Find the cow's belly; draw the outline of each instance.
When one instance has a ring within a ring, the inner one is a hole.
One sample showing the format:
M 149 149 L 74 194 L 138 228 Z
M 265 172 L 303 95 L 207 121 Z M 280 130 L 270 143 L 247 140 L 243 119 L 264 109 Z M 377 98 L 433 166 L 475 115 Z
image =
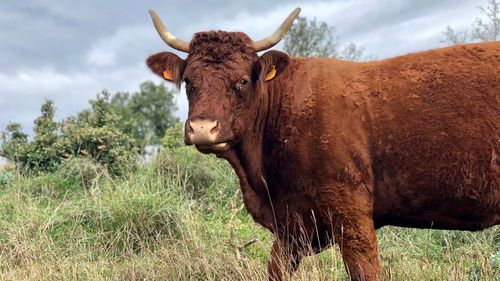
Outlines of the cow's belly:
M 403 191 L 400 186 L 381 191 L 379 190 L 375 192 L 374 205 L 374 221 L 377 228 L 387 225 L 420 228 L 446 229 L 465 230 L 480 230 L 496 224 L 500 223 L 500 205 L 486 199 L 493 197 L 486 194 L 475 197 L 464 197 L 446 196 L 451 193 L 440 192 L 440 189 L 452 189 L 449 187 L 438 187 L 430 189 L 419 188 Z

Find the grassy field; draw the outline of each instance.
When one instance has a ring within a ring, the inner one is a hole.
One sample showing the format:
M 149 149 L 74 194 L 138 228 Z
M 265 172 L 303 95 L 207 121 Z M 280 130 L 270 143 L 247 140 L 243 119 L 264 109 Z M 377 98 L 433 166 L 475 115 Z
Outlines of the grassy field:
M 87 160 L 79 159 L 68 160 L 56 173 L 25 177 L 8 168 L 0 169 L 0 280 L 265 280 L 266 259 L 272 242 L 272 236 L 253 222 L 242 206 L 241 196 L 236 178 L 225 162 L 195 152 L 189 148 L 181 148 L 174 152 L 164 153 L 124 179 L 111 178 L 104 169 Z M 420 230 L 385 227 L 378 232 L 384 280 L 500 280 L 500 226 L 478 233 L 451 231 Z M 335 246 L 321 254 L 306 258 L 291 280 L 344 280 L 346 276 L 338 250 Z M 253 239 L 257 242 L 243 248 L 239 246 Z

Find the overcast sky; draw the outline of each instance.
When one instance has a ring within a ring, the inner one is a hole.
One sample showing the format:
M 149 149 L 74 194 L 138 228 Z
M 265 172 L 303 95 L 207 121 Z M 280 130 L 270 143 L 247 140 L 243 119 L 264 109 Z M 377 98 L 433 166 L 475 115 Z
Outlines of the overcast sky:
M 364 47 L 365 52 L 380 59 L 443 46 L 440 42 L 443 31 L 448 24 L 457 29 L 466 28 L 480 15 L 477 6 L 485 4 L 486 0 L 359 0 L 313 1 L 254 0 L 250 1 L 229 0 L 225 1 L 143 1 L 131 0 L 111 1 L 93 0 L 79 1 L 57 0 L 2 0 L 0 4 L 0 131 L 10 122 L 20 122 L 27 133 L 31 131 L 33 121 L 39 114 L 40 105 L 47 99 L 55 100 L 58 120 L 88 107 L 88 101 L 104 88 L 112 92 L 123 91 L 136 92 L 140 83 L 147 80 L 160 81 L 146 67 L 144 62 L 149 54 L 169 49 L 161 40 L 153 27 L 147 11 L 151 8 L 155 9 L 168 27 L 175 35 L 188 41 L 195 32 L 216 29 L 245 32 L 253 38 L 258 39 L 271 33 L 295 7 L 302 7 L 301 15 L 310 18 L 314 17 L 336 27 L 341 43 L 353 42 Z M 179 106 L 178 115 L 184 120 L 187 110 L 187 104 L 184 92 L 176 96 Z

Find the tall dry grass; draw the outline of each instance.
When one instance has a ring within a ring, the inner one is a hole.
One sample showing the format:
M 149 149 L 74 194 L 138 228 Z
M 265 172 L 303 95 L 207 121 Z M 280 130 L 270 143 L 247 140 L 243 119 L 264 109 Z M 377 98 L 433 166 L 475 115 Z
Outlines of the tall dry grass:
M 10 168 L 1 170 L 2 175 L 11 172 L 11 177 L 0 184 L 0 280 L 266 280 L 266 262 L 273 238 L 268 232 L 255 224 L 243 208 L 237 182 L 230 168 L 222 161 L 195 152 L 187 147 L 162 154 L 156 159 L 125 178 L 114 178 L 96 164 L 83 159 L 73 159 L 65 163 L 57 172 L 33 177 L 23 177 Z M 390 227 L 382 228 L 378 233 L 384 280 L 500 280 L 500 226 L 476 233 L 464 232 L 406 229 Z M 337 248 L 333 245 L 329 250 L 312 257 L 305 258 L 292 280 L 345 280 L 346 274 Z M 257 241 L 243 248 L 247 241 Z

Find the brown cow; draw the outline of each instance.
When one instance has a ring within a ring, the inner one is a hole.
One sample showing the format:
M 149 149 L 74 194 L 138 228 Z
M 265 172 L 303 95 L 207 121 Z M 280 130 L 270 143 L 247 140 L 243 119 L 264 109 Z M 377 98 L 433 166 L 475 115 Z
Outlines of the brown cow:
M 276 235 L 269 262 L 269 278 L 281 281 L 283 267 L 296 270 L 302 256 L 319 252 L 335 241 L 339 246 L 351 280 L 377 280 L 381 269 L 377 247 L 375 229 L 387 225 L 422 228 L 470 230 L 480 230 L 500 223 L 499 155 L 500 149 L 500 42 L 457 46 L 398 57 L 375 62 L 357 63 L 328 58 L 295 58 L 278 51 L 269 51 L 260 56 L 255 53 L 271 47 L 280 41 L 301 9 L 296 9 L 271 37 L 255 42 L 243 33 L 218 31 L 196 33 L 190 43 L 177 39 L 169 33 L 154 12 L 150 12 L 159 34 L 170 47 L 189 53 L 185 60 L 170 52 L 161 52 L 148 58 L 147 63 L 153 72 L 178 85 L 185 81 L 189 105 L 189 115 L 185 127 L 185 142 L 204 153 L 213 153 L 229 161 L 239 178 L 245 206 L 254 219 Z

